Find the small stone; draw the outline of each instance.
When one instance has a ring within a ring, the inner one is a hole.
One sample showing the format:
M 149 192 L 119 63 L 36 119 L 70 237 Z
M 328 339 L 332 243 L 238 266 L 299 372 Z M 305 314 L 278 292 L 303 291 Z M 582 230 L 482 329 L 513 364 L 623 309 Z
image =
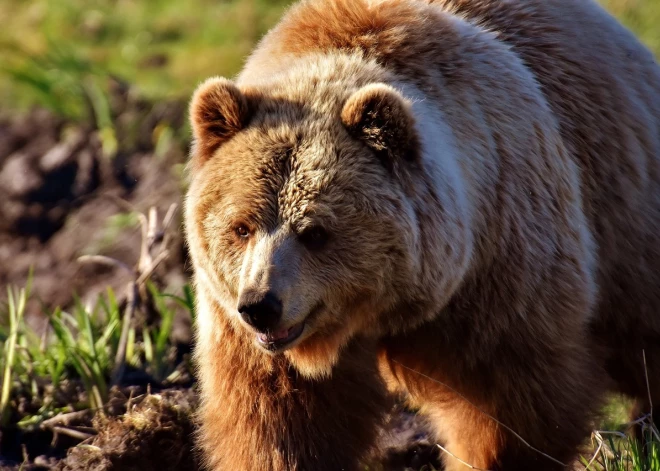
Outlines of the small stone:
M 42 180 L 37 171 L 30 163 L 28 157 L 20 152 L 12 154 L 6 161 L 0 173 L 0 187 L 11 196 L 16 197 L 20 197 L 36 189 L 42 184 Z
M 66 141 L 58 144 L 45 153 L 40 160 L 40 167 L 43 172 L 48 173 L 62 166 L 70 161 L 73 155 L 71 146 Z
M 98 163 L 93 151 L 90 149 L 86 148 L 81 150 L 76 157 L 78 164 L 78 169 L 74 183 L 73 194 L 78 197 L 87 194 L 95 189 L 99 183 L 99 174 Z
M 70 162 L 75 156 L 76 151 L 81 148 L 85 141 L 85 133 L 79 128 L 68 128 L 63 134 L 64 139 L 49 150 L 40 158 L 40 167 L 43 172 L 48 173 Z

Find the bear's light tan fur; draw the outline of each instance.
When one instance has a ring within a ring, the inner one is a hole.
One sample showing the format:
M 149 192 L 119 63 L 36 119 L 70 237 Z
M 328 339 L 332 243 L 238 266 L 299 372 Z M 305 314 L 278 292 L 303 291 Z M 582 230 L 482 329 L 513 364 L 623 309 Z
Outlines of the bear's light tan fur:
M 455 456 L 476 467 L 494 470 L 554 470 L 573 460 L 607 389 L 622 391 L 644 403 L 647 396 L 641 352 L 645 350 L 653 399 L 660 404 L 660 67 L 631 34 L 590 0 L 307 0 L 295 6 L 261 42 L 236 80 L 210 79 L 198 88 L 190 107 L 194 139 L 186 222 L 198 300 L 197 355 L 203 399 L 201 442 L 211 470 L 354 470 L 370 447 L 389 402 L 387 390 L 402 393 L 432 419 L 439 442 Z M 445 455 L 446 470 L 465 469 L 452 455 Z

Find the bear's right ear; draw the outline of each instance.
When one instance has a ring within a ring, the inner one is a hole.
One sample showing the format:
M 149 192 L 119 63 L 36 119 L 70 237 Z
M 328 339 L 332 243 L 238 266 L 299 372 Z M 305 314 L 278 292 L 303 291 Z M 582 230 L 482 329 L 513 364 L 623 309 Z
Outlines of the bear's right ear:
M 244 95 L 230 80 L 215 77 L 207 80 L 196 89 L 190 104 L 190 119 L 194 140 L 194 158 L 201 164 L 209 159 L 221 144 L 229 139 L 245 127 L 249 118 L 249 108 L 247 99 Z
M 390 86 L 382 83 L 368 85 L 356 91 L 344 104 L 341 114 L 342 122 L 350 134 L 362 141 L 375 152 L 384 165 L 390 169 L 395 169 L 400 161 L 416 161 L 419 156 L 419 144 L 410 103 L 397 90 Z

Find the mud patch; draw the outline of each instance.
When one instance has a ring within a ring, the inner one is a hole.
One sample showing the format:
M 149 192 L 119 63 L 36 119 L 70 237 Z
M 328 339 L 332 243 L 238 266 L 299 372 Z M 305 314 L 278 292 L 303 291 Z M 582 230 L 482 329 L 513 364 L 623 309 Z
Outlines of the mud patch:
M 74 471 L 78 470 L 101 471 L 121 470 L 130 471 L 140 471 L 155 470 L 166 471 L 199 469 L 193 450 L 194 434 L 193 412 L 195 405 L 195 399 L 191 390 L 183 391 L 170 390 L 155 394 L 148 394 L 137 400 L 133 400 L 128 404 L 126 413 L 119 417 L 109 417 L 99 414 L 94 418 L 93 425 L 100 432 L 96 436 L 71 449 L 66 457 L 54 469 L 60 471 Z
M 126 282 L 126 274 L 107 267 L 81 265 L 75 261 L 83 254 L 106 255 L 130 265 L 138 258 L 140 233 L 130 214 L 132 210 L 143 212 L 154 206 L 163 214 L 172 203 L 180 202 L 183 188 L 181 171 L 186 159 L 186 138 L 171 139 L 164 146 L 162 136 L 184 129 L 185 106 L 178 102 L 147 106 L 143 103 L 124 103 L 118 97 L 114 107 L 118 124 L 115 130 L 119 148 L 113 155 L 104 155 L 101 134 L 88 125 L 68 122 L 43 109 L 36 109 L 24 116 L 0 118 L 0 286 L 25 285 L 29 271 L 33 269 L 33 293 L 27 316 L 33 325 L 38 326 L 39 316 L 57 306 L 68 308 L 75 293 L 85 301 L 92 301 L 109 286 L 121 290 Z M 180 286 L 187 280 L 183 270 L 185 253 L 180 230 L 177 234 L 173 252 L 158 274 L 166 286 Z M 128 204 L 123 206 L 112 202 L 122 199 Z M 4 289 L 0 291 L 0 301 L 7 295 Z

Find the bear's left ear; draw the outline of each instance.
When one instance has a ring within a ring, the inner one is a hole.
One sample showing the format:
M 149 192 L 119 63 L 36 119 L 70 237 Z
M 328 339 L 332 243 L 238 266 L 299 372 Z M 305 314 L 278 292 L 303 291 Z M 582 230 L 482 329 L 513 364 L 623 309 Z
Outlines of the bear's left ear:
M 388 169 L 394 169 L 398 160 L 414 161 L 419 158 L 419 143 L 410 104 L 397 90 L 386 84 L 371 84 L 360 89 L 347 99 L 341 113 L 341 119 L 348 132 L 356 138 L 361 140 L 375 152 Z
M 231 138 L 245 127 L 250 117 L 250 112 L 247 98 L 230 80 L 214 77 L 201 84 L 194 93 L 190 106 L 190 120 L 195 143 L 194 158 L 197 164 L 201 164 L 210 158 L 218 148 L 222 144 Z

